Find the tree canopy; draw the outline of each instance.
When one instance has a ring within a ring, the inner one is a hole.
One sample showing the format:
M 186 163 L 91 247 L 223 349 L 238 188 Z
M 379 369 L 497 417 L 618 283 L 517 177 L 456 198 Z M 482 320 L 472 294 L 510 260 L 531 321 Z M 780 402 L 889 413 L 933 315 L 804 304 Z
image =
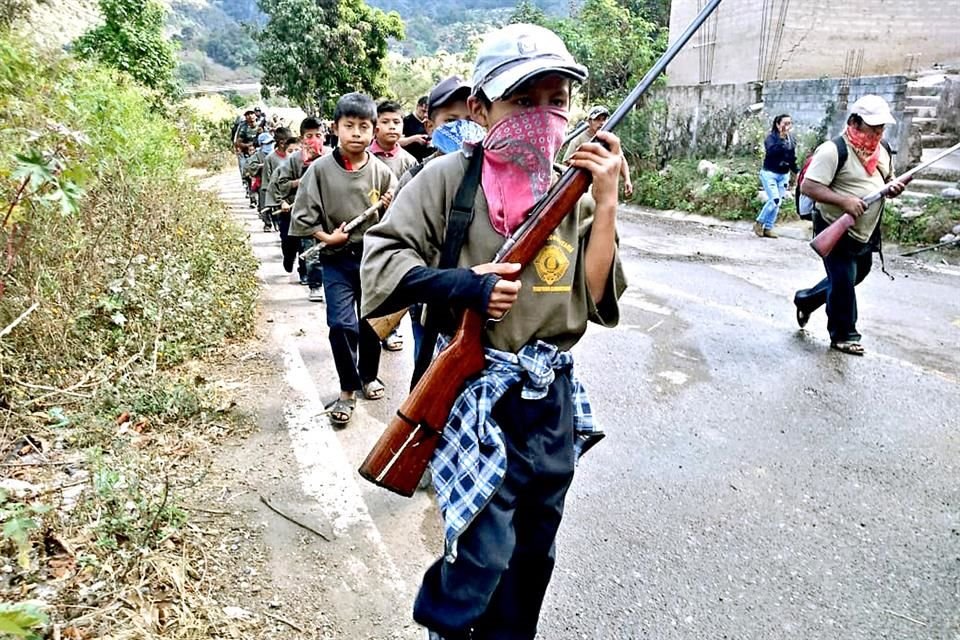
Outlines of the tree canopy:
M 174 74 L 177 64 L 174 45 L 165 37 L 164 30 L 166 10 L 157 0 L 99 0 L 99 9 L 104 18 L 104 23 L 92 29 L 76 40 L 74 44 L 76 54 L 83 59 L 91 59 L 124 72 L 147 87 L 168 94 L 175 93 Z
M 581 95 L 585 104 L 604 101 L 613 103 L 624 97 L 665 49 L 667 36 L 667 30 L 645 17 L 629 3 L 612 0 L 586 0 L 580 9 L 567 18 L 552 18 L 528 0 L 520 0 L 510 19 L 510 23 L 527 22 L 542 25 L 552 30 L 560 36 L 575 59 L 589 69 L 590 77 L 581 89 Z
M 362 0 L 258 0 L 259 7 L 268 17 L 266 25 L 255 35 L 260 47 L 258 61 L 263 74 L 263 94 L 266 99 L 274 92 L 287 97 L 309 113 L 330 112 L 340 95 L 352 91 L 363 91 L 378 97 L 384 90 L 384 68 L 389 38 L 403 39 L 404 35 L 403 23 L 396 12 L 387 13 L 369 6 Z

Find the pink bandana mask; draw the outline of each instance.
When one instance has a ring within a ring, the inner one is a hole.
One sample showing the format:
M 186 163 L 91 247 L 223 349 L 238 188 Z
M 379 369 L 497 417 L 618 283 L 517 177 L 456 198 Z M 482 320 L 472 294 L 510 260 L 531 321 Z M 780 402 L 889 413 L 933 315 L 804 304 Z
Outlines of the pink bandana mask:
M 563 141 L 569 115 L 566 110 L 556 107 L 539 107 L 524 109 L 500 121 L 491 128 L 482 142 L 483 154 L 481 182 L 488 205 L 490 221 L 495 231 L 508 238 L 523 221 L 536 202 L 547 192 L 551 184 L 553 160 Z

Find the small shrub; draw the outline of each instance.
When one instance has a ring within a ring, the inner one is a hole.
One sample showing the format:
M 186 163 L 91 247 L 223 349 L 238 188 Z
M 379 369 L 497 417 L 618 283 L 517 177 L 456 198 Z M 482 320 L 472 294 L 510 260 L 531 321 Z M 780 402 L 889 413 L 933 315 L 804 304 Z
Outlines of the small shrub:
M 919 216 L 904 218 L 902 214 L 902 204 L 895 200 L 888 201 L 885 206 L 882 222 L 883 239 L 902 244 L 917 245 L 934 245 L 960 221 L 960 203 L 938 197 L 925 199 L 920 205 L 921 212 Z
M 662 209 L 673 209 L 712 215 L 727 219 L 743 219 L 754 217 L 760 206 L 757 196 L 760 186 L 753 158 L 738 158 L 718 162 L 719 170 L 711 179 L 697 171 L 697 162 L 693 160 L 678 160 L 670 163 L 663 169 L 657 172 L 647 165 L 640 166 L 634 179 L 635 194 L 634 201 L 639 204 Z

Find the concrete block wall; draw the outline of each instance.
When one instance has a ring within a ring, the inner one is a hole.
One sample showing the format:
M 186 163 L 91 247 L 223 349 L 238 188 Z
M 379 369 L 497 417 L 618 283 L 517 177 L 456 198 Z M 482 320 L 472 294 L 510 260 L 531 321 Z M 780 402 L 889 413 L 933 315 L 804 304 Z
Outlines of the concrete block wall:
M 659 146 L 669 157 L 692 156 L 716 156 L 741 151 L 738 147 L 742 140 L 740 126 L 748 114 L 749 106 L 757 101 L 757 94 L 752 86 L 745 84 L 729 85 L 668 86 L 655 89 L 647 102 L 657 102 L 660 106 L 654 126 L 660 142 Z
M 798 137 L 813 130 L 827 138 L 838 135 L 844 128 L 850 107 L 859 97 L 869 94 L 879 95 L 889 102 L 898 124 L 886 127 L 885 137 L 895 151 L 905 150 L 895 156 L 895 167 L 902 172 L 909 164 L 910 115 L 905 114 L 907 80 L 906 76 L 875 76 L 842 81 L 838 79 L 785 80 L 764 83 L 760 96 L 754 83 L 719 85 L 669 86 L 654 90 L 650 100 L 664 105 L 656 121 L 661 148 L 666 150 L 669 157 L 708 157 L 737 153 L 751 153 L 761 148 L 762 140 L 774 116 L 785 113 L 792 116 Z M 750 107 L 760 99 L 763 103 L 763 113 L 758 115 Z
M 936 63 L 953 64 L 960 62 L 960 5 L 958 0 L 753 0 L 725 0 L 715 12 L 715 38 L 696 36 L 668 69 L 668 83 L 675 85 L 699 84 L 702 77 L 701 70 L 707 57 L 701 55 L 704 44 L 715 41 L 712 52 L 713 64 L 708 74 L 710 82 L 718 84 L 825 77 L 841 77 L 850 70 L 846 64 L 848 53 L 857 59 L 862 51 L 862 64 L 855 75 L 897 75 L 929 67 Z M 673 0 L 670 25 L 671 39 L 677 36 L 697 14 L 701 0 Z M 785 18 L 780 38 L 776 37 L 776 26 L 782 10 Z M 769 62 L 759 70 L 761 58 Z M 768 22 L 764 26 L 765 9 Z

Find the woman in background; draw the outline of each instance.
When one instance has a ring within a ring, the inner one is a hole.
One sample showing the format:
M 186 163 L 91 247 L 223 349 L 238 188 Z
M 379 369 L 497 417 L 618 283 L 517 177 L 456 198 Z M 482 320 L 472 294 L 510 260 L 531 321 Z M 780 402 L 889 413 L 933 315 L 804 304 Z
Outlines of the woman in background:
M 778 238 L 773 229 L 790 180 L 790 173 L 799 173 L 796 160 L 796 144 L 790 133 L 792 126 L 791 115 L 783 114 L 775 117 L 773 121 L 770 134 L 765 139 L 765 155 L 762 169 L 759 174 L 760 180 L 768 198 L 754 224 L 754 232 L 759 237 Z

